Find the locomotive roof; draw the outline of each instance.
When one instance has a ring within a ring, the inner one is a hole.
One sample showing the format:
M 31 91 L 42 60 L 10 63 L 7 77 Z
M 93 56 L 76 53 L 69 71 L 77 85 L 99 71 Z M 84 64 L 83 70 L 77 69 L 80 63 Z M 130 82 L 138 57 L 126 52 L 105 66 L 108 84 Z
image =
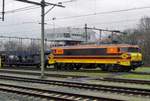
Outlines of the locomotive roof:
M 102 48 L 115 47 L 133 47 L 138 48 L 138 45 L 134 45 L 124 44 L 106 44 L 104 45 L 82 45 L 68 46 L 54 47 L 51 49 L 59 49 L 57 48 L 66 49 L 78 49 L 91 48 Z

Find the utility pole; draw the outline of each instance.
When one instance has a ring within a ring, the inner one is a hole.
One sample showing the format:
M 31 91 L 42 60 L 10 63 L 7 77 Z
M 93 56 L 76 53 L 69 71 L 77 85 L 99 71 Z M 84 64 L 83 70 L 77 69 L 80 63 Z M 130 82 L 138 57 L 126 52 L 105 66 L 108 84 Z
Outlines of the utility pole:
M 5 8 L 5 0 L 3 0 L 2 3 L 2 17 L 0 19 L 2 19 L 3 22 L 4 20 Z
M 45 51 L 44 47 L 45 49 L 44 44 L 44 34 L 45 30 L 44 32 L 45 27 L 44 29 L 45 25 L 44 27 L 45 19 L 45 13 L 44 15 L 45 11 L 45 0 L 42 0 L 41 3 L 41 78 L 45 77 L 44 76 L 45 60 L 45 54 L 44 49 Z
M 87 24 L 85 24 L 85 36 L 86 40 L 85 40 L 87 44 L 88 37 L 87 28 Z
M 99 37 L 100 41 L 99 39 L 99 46 L 101 44 L 102 38 L 102 30 L 99 30 Z
M 44 44 L 44 34 L 45 28 L 44 30 L 45 25 L 44 27 L 45 22 L 44 24 L 45 20 L 45 15 L 50 11 L 56 6 L 59 7 L 66 7 L 61 5 L 62 4 L 52 4 L 54 3 L 45 2 L 45 0 L 42 0 L 41 3 L 27 0 L 15 0 L 18 1 L 28 3 L 36 5 L 41 6 L 41 78 L 45 77 L 44 76 L 44 72 L 45 62 L 45 52 L 43 51 L 45 51 L 44 47 L 45 49 Z M 45 7 L 50 5 L 54 6 L 51 8 L 45 13 Z

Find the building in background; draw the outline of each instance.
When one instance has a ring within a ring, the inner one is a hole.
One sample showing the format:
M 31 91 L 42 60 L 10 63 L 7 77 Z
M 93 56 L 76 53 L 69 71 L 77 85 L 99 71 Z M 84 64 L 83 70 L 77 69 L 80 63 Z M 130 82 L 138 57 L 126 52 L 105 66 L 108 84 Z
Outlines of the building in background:
M 79 44 L 86 41 L 86 37 L 87 37 L 87 42 L 95 42 L 96 40 L 95 32 L 91 30 L 87 30 L 87 34 L 86 36 L 85 30 L 86 29 L 78 28 L 72 28 L 69 27 L 65 28 L 60 28 L 50 29 L 46 29 L 45 33 L 45 37 L 46 39 L 51 41 L 55 43 L 56 44 L 66 45 L 70 45 Z

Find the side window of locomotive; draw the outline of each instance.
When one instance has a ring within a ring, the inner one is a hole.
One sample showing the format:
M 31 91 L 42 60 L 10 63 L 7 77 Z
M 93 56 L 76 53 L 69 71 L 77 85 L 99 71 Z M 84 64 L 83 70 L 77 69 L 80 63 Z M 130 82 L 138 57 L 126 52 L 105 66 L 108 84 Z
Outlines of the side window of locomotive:
M 121 49 L 120 47 L 120 52 L 128 52 L 128 48 L 126 47 L 122 47 Z
M 140 52 L 139 48 L 129 47 L 128 50 L 128 52 Z
M 64 51 L 64 55 L 72 55 L 73 54 L 73 50 L 69 49 L 65 49 Z
M 75 55 L 85 55 L 89 54 L 89 49 L 75 49 L 72 54 Z
M 120 48 L 120 52 L 141 52 L 140 48 L 130 47 L 122 47 L 124 48 Z
M 81 55 L 96 55 L 97 53 L 96 54 L 96 49 L 92 49 L 88 48 L 90 49 L 85 49 L 77 50 L 76 54 Z M 98 53 L 99 53 L 99 52 L 98 51 Z
M 92 54 L 99 55 L 106 55 L 106 54 L 107 49 L 105 48 L 97 48 L 99 49 L 94 49 L 96 50 L 92 52 L 95 52 Z

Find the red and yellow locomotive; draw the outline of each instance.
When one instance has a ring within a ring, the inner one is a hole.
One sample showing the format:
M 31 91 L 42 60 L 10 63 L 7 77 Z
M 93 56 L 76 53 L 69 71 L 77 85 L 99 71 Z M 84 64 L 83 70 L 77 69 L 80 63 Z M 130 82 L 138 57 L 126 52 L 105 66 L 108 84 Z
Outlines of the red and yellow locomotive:
M 104 71 L 129 71 L 138 67 L 142 65 L 142 55 L 140 51 L 140 48 L 136 45 L 118 44 L 112 44 L 110 45 L 82 45 L 72 46 L 56 47 L 52 48 L 52 52 L 49 56 L 49 64 L 53 64 L 57 69 L 61 69 L 70 70 L 84 68 L 95 68 L 99 67 L 100 68 Z

